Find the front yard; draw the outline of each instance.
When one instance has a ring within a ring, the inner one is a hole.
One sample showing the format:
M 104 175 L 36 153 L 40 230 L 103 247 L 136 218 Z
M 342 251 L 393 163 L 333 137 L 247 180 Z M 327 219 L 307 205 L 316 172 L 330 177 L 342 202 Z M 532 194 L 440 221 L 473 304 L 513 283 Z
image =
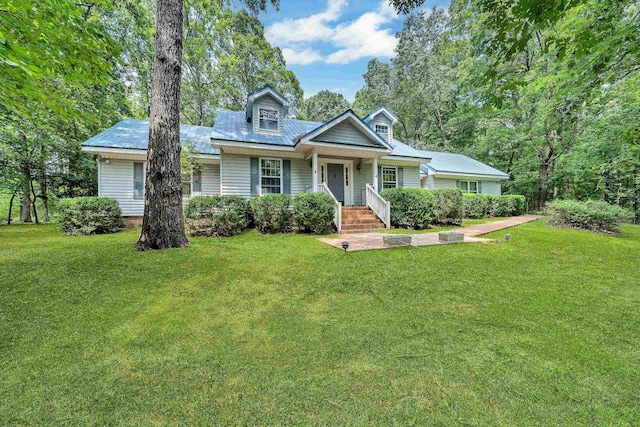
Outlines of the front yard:
M 229 239 L 191 238 L 190 249 L 140 253 L 132 250 L 139 231 L 133 230 L 106 236 L 65 237 L 55 225 L 0 227 L 0 425 L 120 424 L 323 425 L 577 425 L 632 425 L 640 419 L 640 227 L 626 226 L 624 237 L 608 237 L 581 231 L 552 229 L 541 220 L 508 230 L 513 239 L 506 242 L 343 253 L 308 235 L 259 235 L 253 230 Z M 487 236 L 501 238 L 507 230 Z

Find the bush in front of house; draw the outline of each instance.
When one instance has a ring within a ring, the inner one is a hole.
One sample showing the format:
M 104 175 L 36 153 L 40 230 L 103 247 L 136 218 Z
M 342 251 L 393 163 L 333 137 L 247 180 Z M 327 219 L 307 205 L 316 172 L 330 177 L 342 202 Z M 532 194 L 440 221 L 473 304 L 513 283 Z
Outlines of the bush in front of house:
M 434 220 L 438 214 L 436 196 L 432 191 L 419 188 L 396 188 L 384 190 L 379 194 L 385 199 L 390 202 L 391 224 L 394 227 L 413 229 L 426 229 Z
M 525 213 L 526 200 L 524 196 L 518 195 L 503 195 L 499 196 L 495 195 L 479 194 L 466 193 L 463 195 L 464 205 L 464 215 L 466 218 L 479 219 L 491 217 L 501 217 L 521 215 Z
M 251 207 L 253 212 L 255 228 L 262 233 L 281 233 L 287 231 L 291 224 L 291 213 L 289 209 L 291 199 L 289 195 L 285 194 L 269 194 L 251 199 Z
M 115 233 L 125 227 L 124 221 L 121 215 L 121 210 L 116 200 L 112 198 L 100 197 L 79 197 L 60 200 L 57 207 L 58 211 L 58 222 L 61 229 L 66 235 L 85 235 Z
M 188 233 L 193 236 L 204 236 L 229 237 L 240 233 L 247 228 L 250 208 L 247 200 L 239 196 L 232 196 L 228 195 L 222 196 L 214 195 L 216 196 L 197 196 L 190 199 L 185 208 L 185 222 Z
M 295 196 L 293 203 L 293 216 L 295 225 L 308 231 L 318 234 L 324 234 L 330 232 L 333 226 L 335 202 L 332 197 L 327 194 L 321 193 L 303 193 Z
M 490 200 L 486 195 L 482 194 L 476 194 L 467 193 L 463 194 L 464 210 L 464 218 L 479 219 L 485 218 L 489 216 L 490 209 Z
M 458 189 L 439 189 L 435 190 L 429 190 L 435 195 L 436 199 L 437 212 L 433 222 L 440 225 L 461 225 L 464 217 L 464 204 L 462 191 Z
M 621 207 L 609 204 L 603 201 L 582 201 L 558 200 L 548 204 L 543 213 L 548 217 L 548 223 L 553 226 L 583 229 L 601 233 L 620 234 L 620 224 L 625 223 L 632 222 L 634 218 L 633 213 Z

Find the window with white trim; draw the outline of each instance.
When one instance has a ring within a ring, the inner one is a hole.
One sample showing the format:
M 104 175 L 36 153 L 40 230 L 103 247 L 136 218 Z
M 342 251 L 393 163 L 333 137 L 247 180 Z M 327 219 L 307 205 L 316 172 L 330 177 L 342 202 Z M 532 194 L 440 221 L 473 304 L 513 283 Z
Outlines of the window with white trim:
M 274 159 L 260 158 L 260 172 L 261 194 L 282 194 L 282 185 L 283 181 L 282 174 L 282 159 Z
M 386 139 L 388 138 L 388 134 L 389 130 L 387 125 L 383 125 L 377 124 L 375 126 L 375 132 L 377 133 Z
M 134 172 L 134 199 L 144 199 L 144 164 L 140 162 L 133 162 Z
M 196 195 L 200 195 L 202 190 L 202 174 L 200 170 L 194 170 L 192 173 L 192 192 Z
M 278 127 L 279 113 L 277 110 L 259 108 L 259 129 L 262 130 L 274 131 L 278 131 Z
M 382 166 L 382 189 L 397 188 L 397 167 L 386 167 Z
M 476 181 L 459 181 L 459 187 L 463 192 L 468 193 L 478 193 L 478 182 Z

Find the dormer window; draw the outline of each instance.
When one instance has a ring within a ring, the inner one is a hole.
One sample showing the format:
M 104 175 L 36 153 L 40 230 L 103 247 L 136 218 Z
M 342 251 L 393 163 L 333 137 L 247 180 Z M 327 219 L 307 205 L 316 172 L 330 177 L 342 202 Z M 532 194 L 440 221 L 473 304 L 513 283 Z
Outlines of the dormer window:
M 278 131 L 278 127 L 279 113 L 277 110 L 259 108 L 259 129 L 261 130 L 274 131 Z
M 386 140 L 388 139 L 388 126 L 386 125 L 375 124 L 375 132 L 379 134 L 381 136 Z

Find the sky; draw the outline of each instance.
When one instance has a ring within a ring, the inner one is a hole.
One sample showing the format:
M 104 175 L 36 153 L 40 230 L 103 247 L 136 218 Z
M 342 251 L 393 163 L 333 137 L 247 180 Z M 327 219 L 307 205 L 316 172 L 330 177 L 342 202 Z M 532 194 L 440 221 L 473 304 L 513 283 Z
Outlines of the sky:
M 404 16 L 398 15 L 386 0 L 375 1 L 357 0 L 318 0 L 312 1 L 290 0 L 281 0 L 279 12 L 271 8 L 266 12 L 261 13 L 259 17 L 265 28 L 265 36 L 272 45 L 280 47 L 287 62 L 287 68 L 293 71 L 299 79 L 306 99 L 324 89 L 343 94 L 348 101 L 353 102 L 356 92 L 365 84 L 362 75 L 366 72 L 368 60 L 375 57 L 386 62 L 394 56 L 394 49 L 397 43 L 395 35 L 402 27 Z M 434 6 L 448 6 L 448 0 L 427 0 L 422 8 L 430 8 Z

